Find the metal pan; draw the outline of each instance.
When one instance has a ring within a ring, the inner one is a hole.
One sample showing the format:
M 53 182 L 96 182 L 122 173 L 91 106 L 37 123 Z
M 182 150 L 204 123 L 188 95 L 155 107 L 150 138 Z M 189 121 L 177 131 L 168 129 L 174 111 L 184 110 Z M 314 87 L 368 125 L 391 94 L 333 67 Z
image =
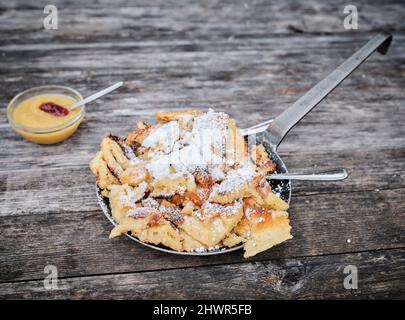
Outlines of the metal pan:
M 163 252 L 181 255 L 189 255 L 200 256 L 213 255 L 227 253 L 241 249 L 244 245 L 240 245 L 230 248 L 226 248 L 201 252 L 181 252 L 170 249 L 164 246 L 146 243 L 129 234 L 126 234 L 127 237 L 143 245 Z M 268 141 L 270 141 L 270 133 L 265 132 L 257 138 L 257 143 L 263 143 L 266 149 L 271 156 L 271 160 L 275 163 L 277 168 L 276 173 L 288 173 L 286 166 L 277 153 L 272 152 Z M 282 199 L 290 203 L 291 197 L 291 180 L 271 180 L 270 182 L 272 189 L 277 191 Z M 101 193 L 101 189 L 96 186 L 97 198 L 102 211 L 109 221 L 115 226 L 117 225 L 112 216 L 108 198 L 103 197 Z
M 263 132 L 255 138 L 256 143 L 262 143 L 267 151 L 271 155 L 271 159 L 276 165 L 277 173 L 288 173 L 287 168 L 277 152 L 277 148 L 283 139 L 290 130 L 294 126 L 334 89 L 377 49 L 382 55 L 386 53 L 393 37 L 387 34 L 379 34 L 373 38 L 364 46 L 354 54 L 328 76 L 316 85 L 295 103 L 276 118 L 250 128 L 243 130 L 250 130 L 255 129 L 254 133 Z M 181 255 L 196 256 L 203 256 L 227 253 L 241 249 L 243 245 L 227 248 L 203 252 L 179 252 L 163 246 L 150 244 L 141 241 L 135 237 L 127 234 L 127 237 L 143 245 L 163 252 Z M 282 199 L 290 203 L 291 199 L 291 180 L 271 180 L 270 182 L 273 189 L 277 191 Z M 99 204 L 104 214 L 111 223 L 115 226 L 116 224 L 112 217 L 108 199 L 101 196 L 101 190 L 97 187 L 96 191 Z

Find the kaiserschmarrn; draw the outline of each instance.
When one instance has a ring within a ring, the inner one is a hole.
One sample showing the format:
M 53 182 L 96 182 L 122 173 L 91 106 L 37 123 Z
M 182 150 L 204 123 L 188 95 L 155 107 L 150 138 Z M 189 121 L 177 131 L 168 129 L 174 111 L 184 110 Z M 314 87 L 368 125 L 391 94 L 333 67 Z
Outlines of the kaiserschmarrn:
M 90 168 L 97 179 L 97 183 L 104 197 L 108 198 L 113 218 L 117 224 L 110 233 L 111 238 L 128 233 L 147 243 L 162 245 L 177 251 L 200 252 L 232 247 L 243 244 L 245 252 L 244 257 L 249 257 L 291 238 L 289 221 L 287 212 L 288 204 L 273 192 L 266 177 L 277 169 L 262 144 L 248 144 L 240 134 L 234 119 L 230 118 L 227 114 L 210 109 L 204 113 L 198 110 L 191 110 L 156 114 L 158 124 L 139 123 L 134 131 L 129 133 L 125 139 L 109 135 L 102 140 L 100 150 L 90 162 Z

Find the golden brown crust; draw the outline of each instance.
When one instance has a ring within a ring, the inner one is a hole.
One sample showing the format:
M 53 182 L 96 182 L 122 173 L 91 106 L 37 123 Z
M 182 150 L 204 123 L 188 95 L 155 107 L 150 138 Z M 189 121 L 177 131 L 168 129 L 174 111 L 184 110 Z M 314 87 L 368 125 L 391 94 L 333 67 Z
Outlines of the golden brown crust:
M 246 238 L 239 236 L 234 232 L 231 232 L 227 237 L 222 240 L 222 244 L 227 247 L 233 247 L 241 243 L 246 242 Z
M 160 216 L 155 214 L 144 218 L 135 219 L 131 218 L 126 218 L 110 232 L 110 239 L 129 232 L 140 240 L 149 243 L 156 244 L 154 245 L 162 244 L 174 250 L 181 251 L 183 250 L 182 242 L 183 240 L 179 233 L 174 229 L 170 223 Z
M 149 177 L 149 175 L 147 171 L 144 167 L 138 166 L 134 166 L 136 167 L 130 167 L 123 171 L 119 179 L 122 184 L 127 184 L 131 186 L 136 186 L 143 182 L 147 181 Z
M 245 219 L 235 229 L 237 234 L 247 239 L 244 245 L 245 252 L 244 257 L 247 258 L 272 247 L 282 242 L 292 238 L 290 225 L 289 224 L 288 214 L 286 211 L 272 210 L 267 210 L 261 207 L 251 198 L 246 198 L 244 201 L 244 205 Z
M 129 159 L 125 156 L 121 146 L 114 139 L 111 135 L 103 139 L 101 145 L 101 149 L 103 153 L 104 158 L 111 167 L 110 169 L 116 171 L 117 175 L 127 168 L 129 164 Z
M 259 169 L 263 174 L 271 174 L 276 171 L 276 164 L 272 161 L 270 160 L 267 152 L 262 144 L 258 145 L 254 145 L 252 146 L 251 157 L 253 161 Z
M 215 182 L 211 176 L 204 171 L 197 171 L 193 173 L 195 174 L 194 175 L 197 186 L 198 186 L 204 189 L 210 189 L 214 186 Z
M 132 132 L 129 132 L 127 136 L 125 141 L 129 146 L 133 147 L 141 145 L 144 140 L 149 134 L 152 131 L 153 127 L 152 125 L 144 123 L 145 122 L 141 122 L 136 125 L 139 127 Z
M 162 113 L 160 112 L 156 112 L 155 115 L 156 119 L 160 122 L 162 122 L 179 121 L 183 116 L 187 115 L 192 116 L 194 117 L 202 114 L 201 110 L 195 109 L 190 109 L 186 110 L 176 111 Z
M 237 129 L 236 123 L 234 119 L 229 119 L 228 124 L 228 129 L 226 139 L 226 159 L 228 163 L 237 163 L 247 158 L 248 156 L 248 148 L 247 143 L 243 137 L 240 133 L 238 127 Z
M 276 245 L 292 238 L 287 211 L 270 211 L 272 212 L 264 217 L 264 221 L 258 220 L 251 223 L 250 230 L 250 236 L 244 245 L 245 252 L 244 257 L 247 258 L 255 255 L 260 252 L 267 250 Z
M 204 220 L 199 219 L 198 217 L 192 216 L 185 216 L 183 224 L 179 225 L 181 229 L 198 241 L 209 247 L 213 247 L 219 244 L 232 230 L 240 220 L 243 214 L 241 208 L 238 213 L 230 215 L 221 215 L 217 216 Z
M 150 195 L 152 197 L 171 197 L 176 194 L 183 193 L 187 191 L 194 191 L 196 187 L 194 181 L 190 179 L 190 176 L 186 175 L 176 175 L 171 177 L 167 176 L 162 178 L 153 180 L 150 184 L 152 191 Z
M 110 170 L 108 167 L 107 162 L 104 160 L 102 151 L 98 151 L 96 155 L 90 162 L 90 168 L 92 172 L 95 176 L 97 180 L 97 185 L 102 189 L 104 189 L 111 185 L 119 184 L 120 182 L 119 181 Z
M 119 223 L 127 216 L 129 211 L 137 206 L 137 202 L 141 200 L 145 195 L 147 191 L 145 186 L 132 187 L 128 185 L 112 185 L 108 187 L 109 191 L 108 198 L 109 198 L 112 215 L 115 221 Z

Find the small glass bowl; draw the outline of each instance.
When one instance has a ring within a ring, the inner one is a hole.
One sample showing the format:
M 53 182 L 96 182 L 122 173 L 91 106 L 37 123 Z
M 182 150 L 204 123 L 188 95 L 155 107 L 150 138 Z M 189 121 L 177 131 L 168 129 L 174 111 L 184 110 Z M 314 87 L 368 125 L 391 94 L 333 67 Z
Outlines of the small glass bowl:
M 13 115 L 16 107 L 25 100 L 38 95 L 62 95 L 68 97 L 76 102 L 83 99 L 81 94 L 77 91 L 69 87 L 54 85 L 47 85 L 45 86 L 33 87 L 18 94 L 11 100 L 7 107 L 7 115 L 9 123 L 14 130 L 26 139 L 39 144 L 52 144 L 60 142 L 70 137 L 77 129 L 85 115 L 85 105 L 81 106 L 78 114 L 67 122 L 57 126 L 45 129 L 37 129 L 29 128 L 15 122 Z

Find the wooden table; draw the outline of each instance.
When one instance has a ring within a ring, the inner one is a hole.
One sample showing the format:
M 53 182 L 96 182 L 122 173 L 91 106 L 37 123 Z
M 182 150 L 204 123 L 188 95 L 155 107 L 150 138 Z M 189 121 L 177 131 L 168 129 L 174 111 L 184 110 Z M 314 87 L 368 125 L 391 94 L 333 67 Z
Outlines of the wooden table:
M 405 298 L 405 18 L 405 5 L 399 1 L 349 1 L 358 7 L 360 29 L 348 31 L 343 28 L 345 1 L 257 1 L 160 1 L 96 0 L 87 2 L 55 1 L 59 16 L 58 30 L 44 30 L 42 25 L 44 2 L 2 0 L 0 8 L 0 100 L 0 295 L 1 299 L 18 298 L 142 298 L 231 298 L 266 299 L 283 298 Z M 140 119 L 152 120 L 154 112 L 192 107 L 213 108 L 225 111 L 237 118 L 242 128 L 277 115 L 382 28 L 395 34 L 388 56 L 374 55 L 296 127 L 283 142 L 280 152 L 291 172 L 309 172 L 339 167 L 348 168 L 351 176 L 342 183 L 294 182 L 290 215 L 294 239 L 247 260 L 243 259 L 241 251 L 213 257 L 185 257 L 161 253 L 142 246 L 124 237 L 108 240 L 110 224 L 102 214 L 95 196 L 95 180 L 87 165 L 97 150 L 102 137 L 109 133 L 124 135 Z M 71 85 L 86 96 L 121 79 L 126 84 L 118 91 L 88 106 L 87 120 L 73 137 L 59 145 L 43 146 L 27 142 L 12 131 L 7 122 L 6 105 L 14 95 L 26 88 L 47 84 Z M 55 265 L 58 271 L 58 290 L 46 290 L 43 284 L 46 265 Z M 346 265 L 354 265 L 358 271 L 358 289 L 344 289 Z

